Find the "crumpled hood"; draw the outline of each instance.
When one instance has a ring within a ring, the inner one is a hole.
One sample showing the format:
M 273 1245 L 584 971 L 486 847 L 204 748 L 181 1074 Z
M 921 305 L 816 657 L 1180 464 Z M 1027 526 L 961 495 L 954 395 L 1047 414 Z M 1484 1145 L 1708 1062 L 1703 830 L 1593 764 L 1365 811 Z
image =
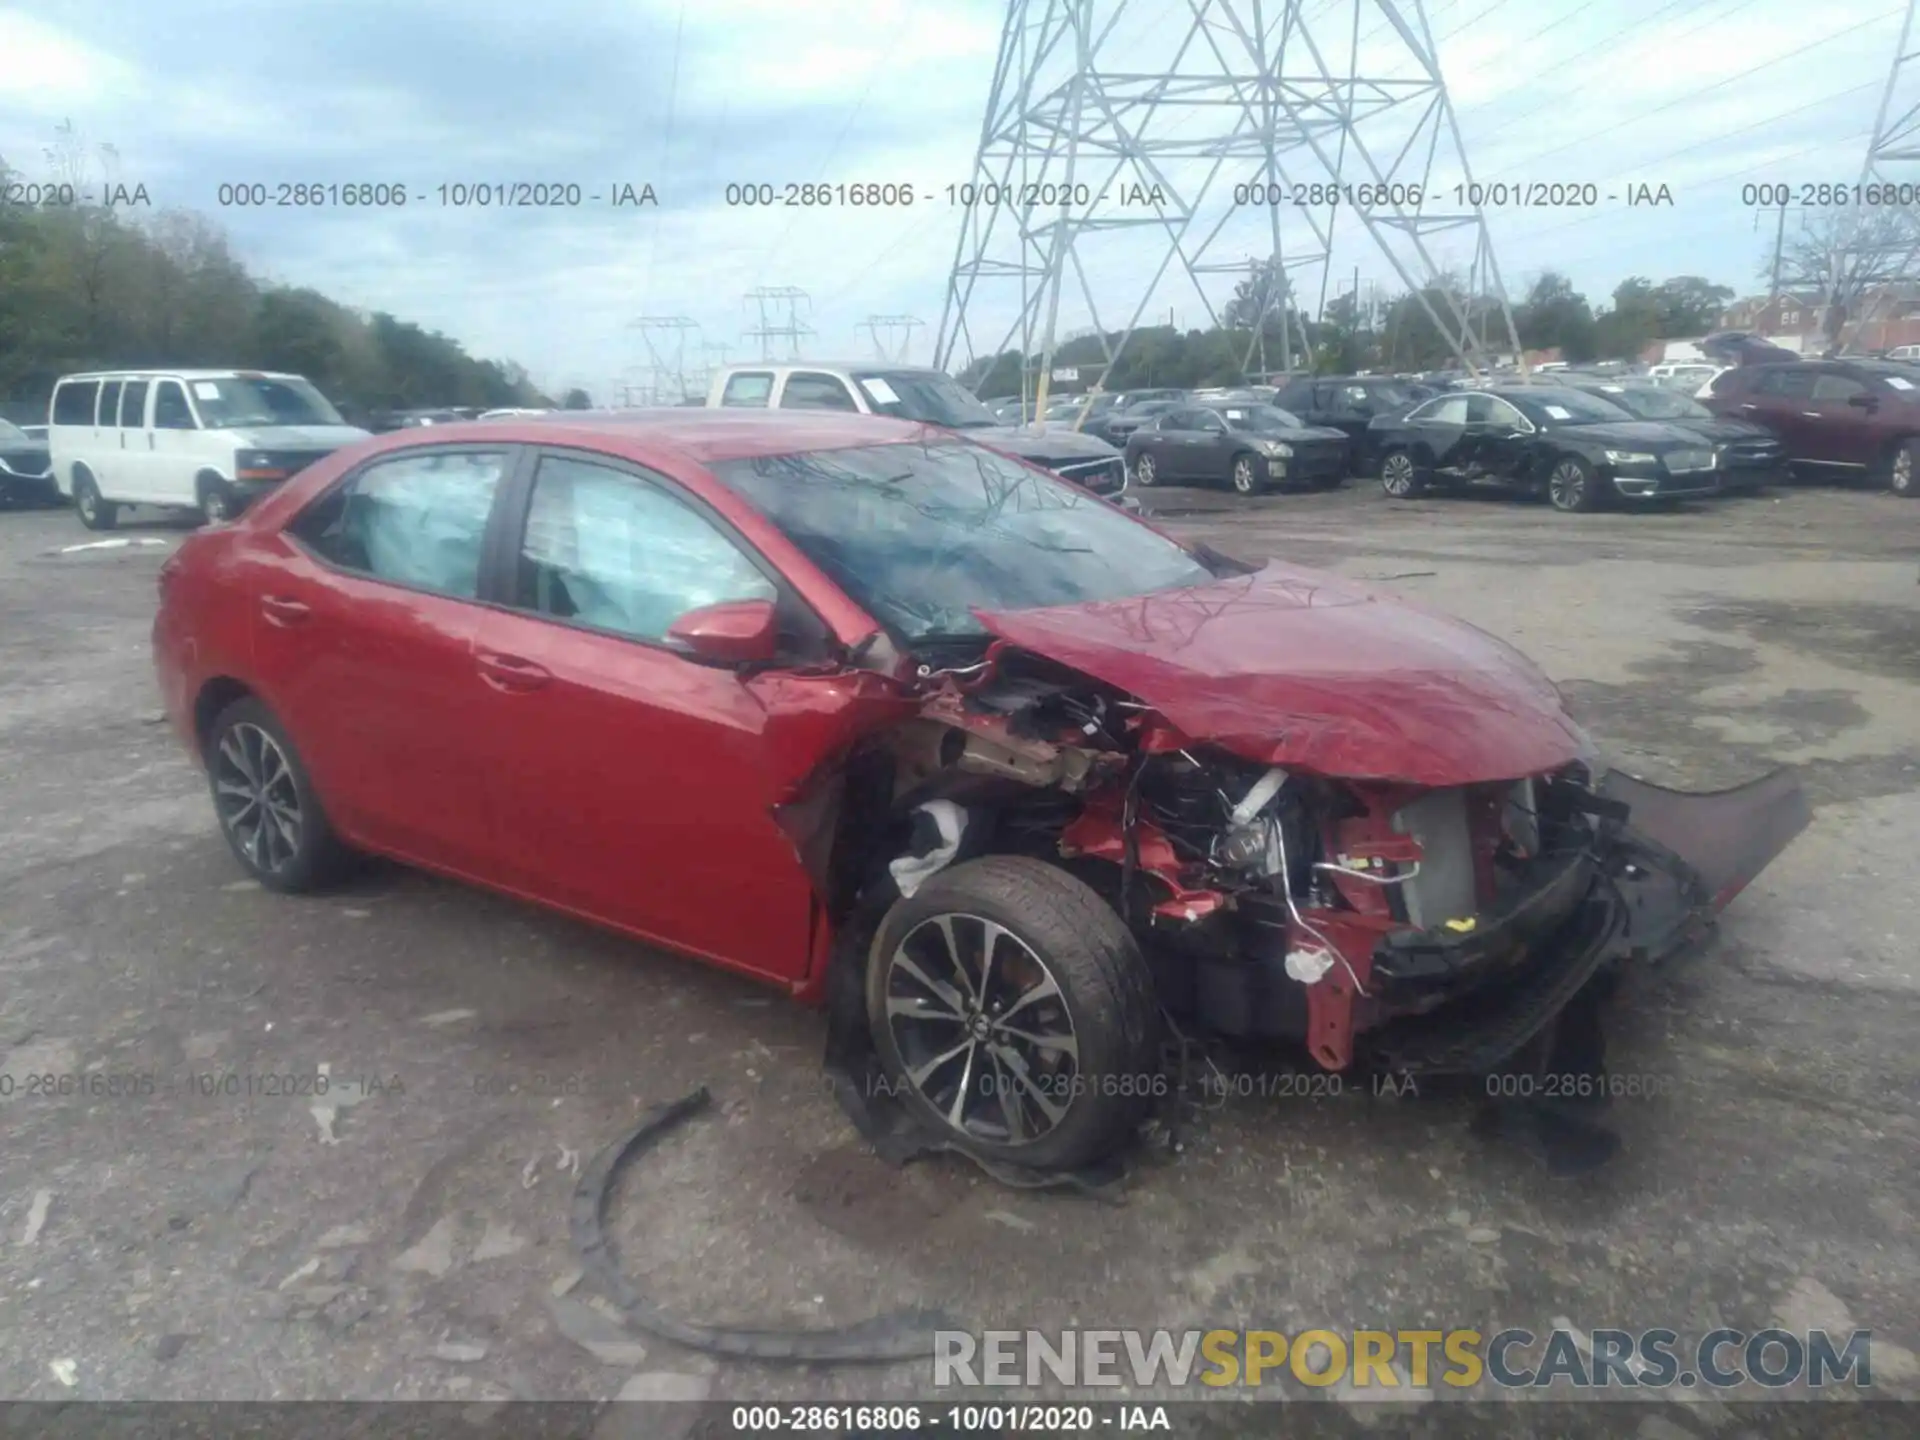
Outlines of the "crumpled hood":
M 987 614 L 978 617 L 993 634 L 1136 696 L 1196 742 L 1214 743 L 1246 759 L 1355 780 L 1395 781 L 1436 787 L 1520 778 L 1553 769 L 1589 753 L 1590 745 L 1543 672 L 1512 646 L 1462 621 L 1380 595 L 1341 577 L 1275 562 L 1253 575 L 1109 602 Z
M 245 448 L 269 450 L 302 449 L 335 449 L 370 437 L 370 431 L 351 426 L 312 425 L 308 426 L 257 426 L 231 431 L 237 444 Z

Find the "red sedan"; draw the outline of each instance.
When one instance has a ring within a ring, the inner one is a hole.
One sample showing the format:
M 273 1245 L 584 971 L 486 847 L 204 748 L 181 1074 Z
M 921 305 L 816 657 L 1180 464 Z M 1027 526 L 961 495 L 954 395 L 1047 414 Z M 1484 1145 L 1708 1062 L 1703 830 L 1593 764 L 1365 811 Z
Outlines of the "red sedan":
M 554 907 L 830 1003 L 834 1065 L 870 1064 L 925 1132 L 987 1160 L 1051 1171 L 1100 1158 L 1164 1092 L 1162 1022 L 1298 1045 L 1320 1066 L 1472 1074 L 1566 1062 L 1554 1039 L 1622 964 L 1665 956 L 1693 936 L 1806 822 L 1805 802 L 1784 775 L 1716 796 L 1686 797 L 1604 772 L 1546 677 L 1486 633 L 1306 569 L 1252 566 L 1191 546 L 1024 463 L 939 429 L 863 416 L 679 410 L 618 416 L 529 417 L 392 434 L 336 452 L 230 523 L 195 533 L 164 566 L 153 644 L 166 709 L 208 777 L 220 824 L 242 866 L 269 888 L 297 892 L 332 879 L 352 852 L 375 853 Z

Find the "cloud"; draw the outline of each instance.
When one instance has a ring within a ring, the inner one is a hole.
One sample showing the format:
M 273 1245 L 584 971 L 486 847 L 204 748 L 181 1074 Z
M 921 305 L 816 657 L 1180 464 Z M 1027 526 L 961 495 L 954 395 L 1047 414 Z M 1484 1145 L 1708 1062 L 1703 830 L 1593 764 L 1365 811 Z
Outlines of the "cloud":
M 866 353 L 868 314 L 916 314 L 915 359 L 928 358 L 964 213 L 945 188 L 969 181 L 1005 15 L 1001 0 L 653 0 L 545 0 L 534 6 L 478 6 L 446 0 L 287 0 L 242 11 L 219 0 L 64 0 L 0 12 L 8 87 L 0 95 L 0 155 L 35 179 L 58 122 L 118 151 L 120 178 L 218 221 L 256 271 L 448 332 L 479 354 L 520 360 L 549 385 L 582 383 L 603 394 L 646 354 L 630 322 L 641 315 L 692 316 L 705 345 L 748 356 L 754 286 L 802 286 L 816 352 Z M 1612 195 L 1634 181 L 1672 187 L 1672 209 L 1490 207 L 1487 220 L 1510 287 L 1543 268 L 1563 269 L 1595 299 L 1628 274 L 1696 273 L 1748 288 L 1768 239 L 1740 195 L 1744 181 L 1853 179 L 1898 29 L 1893 0 L 1826 0 L 1813 30 L 1799 0 L 1630 1 L 1582 7 L 1430 0 L 1427 8 L 1476 178 L 1592 182 Z M 1154 76 L 1226 66 L 1247 78 L 1244 37 L 1217 25 L 1180 53 L 1186 7 L 1135 4 L 1100 46 L 1097 65 L 1133 75 L 1115 123 L 1147 132 L 1171 190 L 1191 199 L 1212 159 L 1175 153 L 1221 125 L 1221 111 L 1142 105 Z M 1206 309 L 1177 265 L 1157 288 L 1148 284 L 1166 248 L 1164 228 L 1084 235 L 1081 262 L 1109 324 L 1135 311 L 1198 326 Z M 1271 236 L 1266 210 L 1231 206 L 1232 184 L 1260 174 L 1252 153 L 1227 161 L 1188 241 L 1214 233 L 1205 285 L 1216 304 Z M 1368 147 L 1387 166 L 1417 118 L 1417 64 L 1367 0 L 1357 68 L 1408 102 L 1367 123 Z M 400 184 L 409 203 L 387 210 L 221 205 L 223 183 Z M 728 205 L 727 185 L 821 182 L 910 184 L 923 197 L 910 207 Z M 1295 275 L 1304 295 L 1401 282 L 1361 225 L 1333 209 L 1331 259 Z M 439 187 L 518 181 L 580 185 L 582 204 L 538 209 L 442 204 Z M 1345 2 L 1307 7 L 1320 63 L 1344 75 L 1353 33 Z M 1018 307 L 1018 281 L 981 281 L 976 340 L 998 339 Z M 634 212 L 584 198 L 622 183 L 653 184 L 661 206 Z M 1281 232 L 1290 257 L 1319 251 L 1300 209 L 1286 207 Z M 1316 56 L 1297 47 L 1283 68 L 1296 94 L 1315 90 Z M 1062 48 L 1046 89 L 1064 107 L 1077 58 Z M 1469 234 L 1431 241 L 1437 264 L 1465 264 Z M 1287 152 L 1293 179 L 1327 178 L 1308 148 Z M 1077 279 L 1061 303 L 1063 327 L 1087 323 Z M 1309 111 L 1308 125 L 1331 151 L 1337 139 Z M 1431 178 L 1444 189 L 1463 173 L 1449 163 Z

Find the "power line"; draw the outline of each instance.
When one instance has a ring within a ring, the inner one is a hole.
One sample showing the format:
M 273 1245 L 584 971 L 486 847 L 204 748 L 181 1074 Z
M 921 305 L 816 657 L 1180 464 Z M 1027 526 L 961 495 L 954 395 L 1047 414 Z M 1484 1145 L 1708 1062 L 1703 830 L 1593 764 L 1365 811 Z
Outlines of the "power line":
M 677 14 L 669 85 L 666 120 L 663 131 L 660 166 L 663 184 L 667 182 L 667 171 L 677 106 L 677 87 L 682 48 L 682 40 L 686 0 L 682 0 Z M 661 213 L 656 206 L 649 234 L 649 250 L 643 278 L 642 298 L 650 296 L 651 281 L 658 249 L 660 227 L 663 223 Z

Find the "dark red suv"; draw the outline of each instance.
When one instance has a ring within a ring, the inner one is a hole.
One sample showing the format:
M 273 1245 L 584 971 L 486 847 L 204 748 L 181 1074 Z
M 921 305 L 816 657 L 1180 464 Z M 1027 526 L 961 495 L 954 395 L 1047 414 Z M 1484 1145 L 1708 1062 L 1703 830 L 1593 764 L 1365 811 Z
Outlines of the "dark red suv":
M 1865 360 L 1826 360 L 1745 366 L 1728 370 L 1715 379 L 1703 403 L 1722 417 L 1755 421 L 1777 434 L 1785 444 L 1790 467 L 1804 475 L 1867 474 L 1881 479 L 1896 495 L 1915 496 L 1915 470 L 1920 461 L 1920 367 Z

